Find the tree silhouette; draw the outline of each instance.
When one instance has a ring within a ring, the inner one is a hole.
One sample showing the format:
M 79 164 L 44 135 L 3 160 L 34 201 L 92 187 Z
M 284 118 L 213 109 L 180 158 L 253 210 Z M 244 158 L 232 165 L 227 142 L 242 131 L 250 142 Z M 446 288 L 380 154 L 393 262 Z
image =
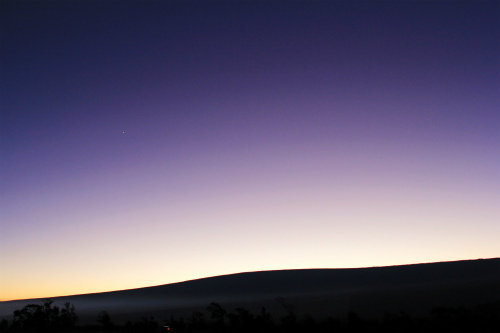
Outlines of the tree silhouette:
M 76 315 L 74 306 L 67 302 L 61 312 L 58 306 L 53 306 L 53 301 L 47 299 L 41 304 L 29 304 L 20 310 L 15 310 L 13 314 L 13 322 L 12 326 L 13 330 L 23 331 L 44 332 L 58 332 L 62 330 L 68 330 L 74 327 L 78 319 Z
M 97 318 L 97 322 L 100 323 L 104 331 L 105 331 L 109 332 L 113 330 L 114 326 L 114 325 L 111 320 L 109 313 L 106 311 L 101 311 L 98 316 Z
M 220 329 L 224 327 L 224 319 L 226 314 L 226 310 L 221 307 L 218 303 L 213 302 L 207 307 L 207 311 L 209 311 L 211 315 L 212 323 L 214 329 Z
M 78 320 L 78 318 L 75 312 L 75 306 L 68 302 L 66 302 L 60 312 L 60 320 L 59 318 L 61 329 L 64 330 L 69 330 L 73 328 Z
M 265 307 L 261 307 L 261 310 L 259 315 L 257 315 L 256 320 L 256 324 L 260 329 L 265 330 L 271 329 L 274 325 L 273 320 L 270 313 L 268 312 L 267 311 Z
M 297 327 L 296 326 L 297 316 L 295 308 L 292 304 L 287 303 L 282 297 L 278 297 L 277 299 L 276 297 L 276 301 L 284 307 L 287 312 L 287 314 L 285 317 L 281 318 L 282 323 L 284 327 L 289 329 Z
M 8 330 L 9 326 L 8 321 L 5 319 L 3 319 L 0 323 L 0 332 L 6 332 Z
M 191 317 L 188 320 L 188 325 L 191 331 L 192 330 L 202 330 L 206 328 L 206 323 L 203 312 L 195 311 L 197 312 L 192 313 Z

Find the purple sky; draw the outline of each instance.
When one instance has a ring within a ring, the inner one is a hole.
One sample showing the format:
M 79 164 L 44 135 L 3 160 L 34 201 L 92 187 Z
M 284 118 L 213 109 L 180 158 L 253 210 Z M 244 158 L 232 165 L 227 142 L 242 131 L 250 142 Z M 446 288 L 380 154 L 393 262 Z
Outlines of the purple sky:
M 500 1 L 259 1 L 251 2 L 89 1 L 1 1 L 1 149 L 0 300 L 43 297 L 141 287 L 236 272 L 274 269 L 359 267 L 493 257 L 499 257 L 500 211 Z

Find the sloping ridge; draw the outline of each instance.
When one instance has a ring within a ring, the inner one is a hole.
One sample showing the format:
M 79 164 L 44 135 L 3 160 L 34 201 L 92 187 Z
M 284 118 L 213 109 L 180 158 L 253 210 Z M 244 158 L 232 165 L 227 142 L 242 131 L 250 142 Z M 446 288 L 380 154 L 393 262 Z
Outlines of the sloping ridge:
M 74 304 L 81 319 L 96 318 L 98 312 L 105 310 L 117 318 L 145 315 L 154 315 L 161 318 L 176 315 L 188 315 L 194 311 L 203 311 L 210 302 L 217 302 L 229 310 L 240 305 L 256 312 L 262 305 L 279 317 L 285 314 L 284 309 L 277 300 L 278 297 L 295 307 L 299 313 L 316 316 L 333 315 L 343 315 L 348 311 L 355 311 L 370 316 L 378 316 L 387 311 L 404 311 L 417 314 L 425 313 L 434 306 L 472 306 L 485 302 L 498 300 L 500 296 L 500 258 L 472 260 L 395 266 L 348 269 L 311 269 L 268 271 L 241 273 L 200 279 L 151 287 L 127 290 L 51 298 L 57 305 L 68 301 Z M 14 310 L 31 303 L 39 303 L 40 299 L 0 302 L 0 317 L 10 316 Z

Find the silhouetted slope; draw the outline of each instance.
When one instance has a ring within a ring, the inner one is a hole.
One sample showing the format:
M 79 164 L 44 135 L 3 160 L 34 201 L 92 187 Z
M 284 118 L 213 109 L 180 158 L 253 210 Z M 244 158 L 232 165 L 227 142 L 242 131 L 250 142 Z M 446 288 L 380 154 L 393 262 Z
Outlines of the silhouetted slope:
M 129 290 L 51 298 L 57 303 L 73 302 L 81 319 L 95 321 L 98 311 L 107 310 L 116 321 L 126 317 L 145 315 L 155 315 L 159 317 L 167 317 L 171 314 L 186 315 L 196 311 L 203 311 L 210 302 L 217 302 L 229 310 L 238 306 L 243 306 L 255 311 L 264 306 L 272 313 L 279 317 L 285 314 L 284 308 L 275 299 L 280 296 L 288 303 L 293 305 L 299 314 L 344 316 L 348 311 L 355 311 L 365 316 L 381 316 L 385 312 L 396 312 L 403 311 L 416 315 L 425 315 L 434 306 L 470 306 L 500 299 L 500 258 L 382 267 L 347 269 L 313 269 L 269 271 L 242 273 L 201 279 L 152 287 Z M 4 302 L 0 303 L 0 317 L 10 316 L 14 310 L 39 300 L 28 300 Z

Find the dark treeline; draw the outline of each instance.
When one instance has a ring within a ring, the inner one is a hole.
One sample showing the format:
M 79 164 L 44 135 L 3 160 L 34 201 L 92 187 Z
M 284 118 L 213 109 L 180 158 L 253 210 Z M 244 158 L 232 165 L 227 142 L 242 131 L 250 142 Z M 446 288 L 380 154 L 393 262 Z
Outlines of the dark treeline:
M 0 331 L 15 332 L 65 332 L 70 331 L 75 328 L 78 318 L 75 311 L 75 307 L 71 304 L 69 302 L 65 303 L 63 308 L 53 305 L 53 302 L 49 298 L 41 304 L 30 304 L 19 310 L 15 310 L 13 314 L 13 320 L 11 326 L 5 319 L 0 322 Z
M 14 311 L 12 323 L 4 319 L 0 324 L 0 332 L 58 332 L 62 333 L 79 332 L 107 332 L 111 333 L 130 332 L 186 332 L 195 333 L 222 332 L 229 333 L 262 332 L 274 333 L 285 332 L 500 332 L 500 301 L 486 303 L 469 308 L 461 307 L 436 307 L 430 310 L 427 317 L 415 318 L 403 312 L 397 313 L 386 313 L 381 319 L 365 318 L 352 311 L 343 317 L 329 317 L 319 320 L 309 315 L 299 315 L 292 305 L 280 298 L 276 299 L 286 311 L 286 315 L 280 318 L 273 318 L 264 307 L 256 314 L 241 306 L 228 311 L 217 303 L 210 303 L 204 312 L 195 312 L 187 317 L 177 317 L 171 316 L 167 319 L 158 320 L 152 317 L 127 322 L 123 325 L 114 324 L 111 315 L 105 311 L 100 312 L 94 325 L 77 325 L 78 319 L 73 305 L 67 302 L 61 310 L 48 299 L 41 304 L 30 304 L 19 310 Z

